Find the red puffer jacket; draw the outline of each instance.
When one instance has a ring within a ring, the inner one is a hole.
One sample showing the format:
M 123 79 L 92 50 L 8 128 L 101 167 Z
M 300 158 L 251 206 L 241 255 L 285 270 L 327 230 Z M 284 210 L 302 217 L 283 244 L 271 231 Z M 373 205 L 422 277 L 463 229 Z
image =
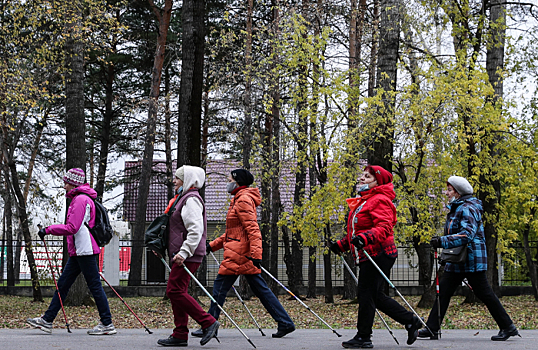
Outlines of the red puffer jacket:
M 214 251 L 224 248 L 224 257 L 219 269 L 219 274 L 224 275 L 258 274 L 262 271 L 255 267 L 252 262 L 247 257 L 258 259 L 262 259 L 262 239 L 260 230 L 257 221 L 257 216 L 256 207 L 261 204 L 261 197 L 258 188 L 239 188 L 230 204 L 226 219 L 226 228 L 225 233 L 210 243 L 212 251 Z
M 362 192 L 362 197 L 350 198 L 346 200 L 350 209 L 347 225 L 347 236 L 337 242 L 342 251 L 350 250 L 357 263 L 368 260 L 365 254 L 361 251 L 359 252 L 351 243 L 353 236 L 357 235 L 361 236 L 366 243 L 365 249 L 370 256 L 374 257 L 382 252 L 391 257 L 397 257 L 398 253 L 394 241 L 394 233 L 393 228 L 397 221 L 396 214 L 396 209 L 392 201 L 396 197 L 392 183 L 377 186 L 366 192 Z

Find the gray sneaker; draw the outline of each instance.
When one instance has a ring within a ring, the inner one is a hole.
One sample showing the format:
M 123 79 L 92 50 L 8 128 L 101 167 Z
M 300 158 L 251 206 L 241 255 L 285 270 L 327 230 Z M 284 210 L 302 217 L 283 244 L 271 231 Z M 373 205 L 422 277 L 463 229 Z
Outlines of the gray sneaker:
M 52 322 L 49 322 L 45 321 L 42 317 L 39 317 L 35 318 L 28 318 L 26 322 L 33 327 L 40 329 L 45 332 L 48 333 L 52 333 Z
M 106 326 L 104 326 L 101 322 L 91 330 L 87 331 L 87 334 L 92 335 L 109 335 L 116 334 L 117 332 L 113 324 L 112 323 Z

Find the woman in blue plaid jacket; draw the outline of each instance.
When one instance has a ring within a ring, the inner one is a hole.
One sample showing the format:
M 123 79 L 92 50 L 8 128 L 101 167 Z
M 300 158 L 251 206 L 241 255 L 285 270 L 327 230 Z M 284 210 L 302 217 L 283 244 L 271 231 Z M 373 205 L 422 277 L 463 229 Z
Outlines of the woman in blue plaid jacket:
M 467 258 L 465 262 L 460 264 L 454 263 L 446 263 L 443 274 L 440 279 L 439 286 L 439 295 L 441 318 L 438 314 L 439 309 L 436 301 L 429 315 L 427 324 L 432 333 L 425 329 L 421 329 L 418 336 L 421 338 L 438 339 L 438 332 L 440 328 L 440 323 L 445 315 L 451 298 L 457 287 L 461 285 L 462 281 L 466 278 L 476 296 L 485 304 L 500 329 L 499 333 L 490 338 L 494 341 L 503 341 L 513 336 L 519 335 L 518 331 L 514 324 L 490 286 L 486 276 L 487 266 L 487 257 L 484 231 L 482 221 L 483 209 L 481 201 L 473 196 L 473 188 L 465 178 L 457 176 L 451 176 L 447 181 L 447 189 L 446 194 L 449 199 L 447 219 L 444 230 L 444 237 L 433 237 L 430 243 L 433 248 L 453 248 L 467 245 Z

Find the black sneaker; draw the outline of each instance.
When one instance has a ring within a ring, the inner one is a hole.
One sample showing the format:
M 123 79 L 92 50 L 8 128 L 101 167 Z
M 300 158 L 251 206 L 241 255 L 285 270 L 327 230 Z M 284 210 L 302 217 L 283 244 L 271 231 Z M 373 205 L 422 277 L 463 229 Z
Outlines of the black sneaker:
M 203 330 L 204 335 L 200 341 L 200 343 L 202 346 L 206 344 L 213 338 L 214 338 L 220 325 L 219 321 L 215 321 L 212 325 Z
M 170 336 L 166 339 L 159 339 L 157 343 L 160 345 L 165 346 L 173 346 L 184 347 L 188 346 L 188 341 L 183 339 L 174 338 L 173 336 Z
M 374 346 L 370 338 L 362 338 L 358 336 L 356 336 L 348 341 L 342 342 L 342 346 L 345 348 L 357 349 L 360 348 L 373 348 Z
M 412 323 L 406 325 L 405 327 L 408 332 L 407 345 L 412 345 L 416 340 L 418 336 L 418 330 L 420 329 L 421 325 L 421 321 L 418 317 L 414 316 L 413 315 L 413 319 Z
M 272 334 L 272 337 L 275 338 L 281 338 L 290 333 L 294 331 L 295 331 L 295 327 L 291 327 L 293 328 L 281 329 L 277 330 L 277 333 Z
M 204 334 L 203 329 L 201 328 L 195 331 L 192 331 L 191 334 L 192 336 L 202 338 Z
M 491 337 L 492 342 L 493 341 L 505 341 L 511 337 L 512 336 L 517 336 L 521 337 L 521 336 L 518 331 L 514 324 L 511 325 L 511 326 L 505 329 L 501 329 L 498 334 Z
M 437 331 L 430 330 L 432 331 L 430 332 L 428 329 L 424 328 L 418 331 L 418 338 L 428 338 L 431 340 L 439 340 L 438 333 Z M 433 332 L 433 334 L 431 333 L 432 332 Z

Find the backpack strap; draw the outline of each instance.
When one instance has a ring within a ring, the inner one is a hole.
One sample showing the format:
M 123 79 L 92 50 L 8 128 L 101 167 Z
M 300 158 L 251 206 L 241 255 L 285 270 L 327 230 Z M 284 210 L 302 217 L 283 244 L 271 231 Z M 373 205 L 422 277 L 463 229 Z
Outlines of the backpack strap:
M 172 206 L 167 214 L 170 216 L 173 214 L 176 208 L 176 206 L 178 202 L 183 196 L 184 195 L 181 195 L 177 197 Z
M 76 196 L 80 195 L 84 195 L 86 196 L 95 203 L 95 201 L 92 197 L 87 194 L 84 193 L 80 193 Z M 91 234 L 91 228 L 90 228 L 88 223 L 84 221 L 84 224 L 90 232 Z M 97 210 L 96 208 L 93 210 Z M 94 215 L 95 217 L 95 212 Z

